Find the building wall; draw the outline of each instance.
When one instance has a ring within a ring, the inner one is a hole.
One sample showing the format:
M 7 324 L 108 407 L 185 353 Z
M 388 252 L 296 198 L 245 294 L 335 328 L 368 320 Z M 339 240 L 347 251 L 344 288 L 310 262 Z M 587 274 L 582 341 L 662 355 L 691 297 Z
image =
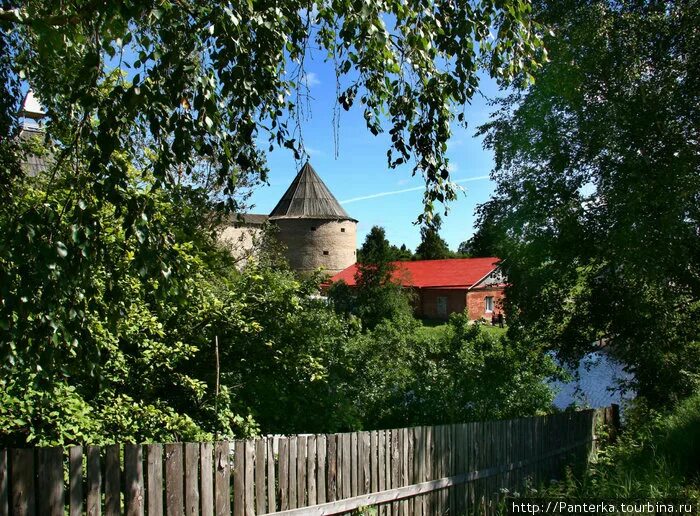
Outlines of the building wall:
M 255 256 L 255 247 L 263 233 L 261 225 L 247 225 L 241 224 L 226 226 L 219 235 L 219 241 L 227 248 L 228 248 L 235 259 L 240 261 L 241 265 L 245 263 L 250 257 Z
M 467 299 L 468 315 L 470 320 L 475 320 L 480 318 L 491 319 L 492 313 L 503 313 L 503 309 L 502 305 L 504 297 L 504 292 L 503 288 L 494 286 L 471 290 L 467 294 L 466 301 Z M 493 312 L 486 312 L 485 307 L 485 298 L 491 295 L 494 299 L 494 308 Z
M 291 267 L 298 272 L 311 272 L 322 266 L 329 274 L 335 274 L 356 263 L 356 222 L 348 220 L 303 219 L 274 219 L 279 228 L 278 238 L 287 249 L 286 254 Z
M 416 315 L 430 319 L 448 319 L 451 313 L 463 313 L 466 309 L 469 320 L 476 320 L 482 318 L 490 320 L 493 313 L 503 313 L 502 303 L 504 296 L 502 287 L 488 287 L 471 291 L 464 289 L 441 289 L 435 288 L 418 290 L 415 302 Z M 439 315 L 438 310 L 438 297 L 446 297 L 446 315 Z M 494 300 L 494 312 L 486 312 L 485 301 L 486 296 L 492 296 Z
M 464 311 L 466 307 L 466 289 L 418 289 L 420 302 L 418 312 L 419 316 L 431 319 L 447 319 L 451 313 L 460 313 Z M 445 297 L 447 302 L 446 309 L 446 315 L 440 315 L 438 312 L 438 297 Z

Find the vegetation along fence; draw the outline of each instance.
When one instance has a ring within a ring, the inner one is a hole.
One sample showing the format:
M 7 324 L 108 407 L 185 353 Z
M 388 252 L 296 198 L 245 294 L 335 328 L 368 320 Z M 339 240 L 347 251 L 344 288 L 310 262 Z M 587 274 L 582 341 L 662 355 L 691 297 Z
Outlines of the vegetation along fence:
M 521 419 L 324 435 L 302 435 L 209 443 L 137 444 L 59 448 L 8 449 L 0 451 L 0 516 L 40 515 L 54 516 L 73 515 L 199 515 L 300 514 L 319 515 L 344 513 L 374 505 L 380 515 L 403 515 L 492 513 L 502 489 L 517 490 L 527 481 L 535 483 L 558 476 L 565 464 L 585 464 L 595 447 L 596 424 L 615 421 L 616 407 L 606 409 L 571 412 Z

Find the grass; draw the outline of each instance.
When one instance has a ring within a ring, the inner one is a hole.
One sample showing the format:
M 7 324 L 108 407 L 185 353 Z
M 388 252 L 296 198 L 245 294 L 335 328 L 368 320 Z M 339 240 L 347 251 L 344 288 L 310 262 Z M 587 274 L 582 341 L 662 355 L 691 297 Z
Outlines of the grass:
M 439 338 L 448 330 L 449 326 L 446 322 L 426 319 L 421 320 L 422 326 L 417 330 L 417 335 L 422 338 Z M 501 328 L 497 326 L 493 326 L 489 323 L 481 326 L 482 330 L 495 336 L 504 335 L 508 328 Z
M 575 498 L 646 499 L 682 499 L 698 503 L 700 499 L 700 393 L 680 403 L 672 410 L 666 413 L 652 411 L 639 404 L 628 409 L 626 415 L 627 422 L 618 441 L 603 447 L 586 472 L 579 477 L 569 474 L 565 481 L 547 487 L 535 496 Z

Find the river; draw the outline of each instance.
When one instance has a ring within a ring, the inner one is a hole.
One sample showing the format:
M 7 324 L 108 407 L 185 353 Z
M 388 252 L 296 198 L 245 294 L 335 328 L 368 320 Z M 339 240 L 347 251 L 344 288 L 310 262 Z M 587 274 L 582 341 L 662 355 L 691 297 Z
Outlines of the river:
M 576 370 L 579 377 L 570 383 L 550 382 L 550 386 L 554 388 L 557 393 L 553 404 L 558 408 L 563 409 L 575 403 L 579 406 L 594 408 L 606 407 L 613 403 L 623 405 L 624 401 L 634 398 L 634 392 L 628 392 L 623 395 L 614 388 L 620 380 L 628 379 L 632 376 L 623 370 L 621 364 L 612 358 L 604 349 L 588 355 L 581 360 Z

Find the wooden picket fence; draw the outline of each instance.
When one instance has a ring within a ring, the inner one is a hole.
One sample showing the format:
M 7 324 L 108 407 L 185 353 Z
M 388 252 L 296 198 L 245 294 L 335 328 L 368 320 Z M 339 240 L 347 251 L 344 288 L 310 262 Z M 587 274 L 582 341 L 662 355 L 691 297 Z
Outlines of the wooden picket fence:
M 211 443 L 133 444 L 60 448 L 9 449 L 0 451 L 0 516 L 126 515 L 171 516 L 189 515 L 217 516 L 266 514 L 305 515 L 343 514 L 374 505 L 379 515 L 491 514 L 504 489 L 518 490 L 527 482 L 535 483 L 559 476 L 564 465 L 585 465 L 595 445 L 595 425 L 617 420 L 614 408 L 578 411 L 522 419 L 322 435 L 279 436 Z

